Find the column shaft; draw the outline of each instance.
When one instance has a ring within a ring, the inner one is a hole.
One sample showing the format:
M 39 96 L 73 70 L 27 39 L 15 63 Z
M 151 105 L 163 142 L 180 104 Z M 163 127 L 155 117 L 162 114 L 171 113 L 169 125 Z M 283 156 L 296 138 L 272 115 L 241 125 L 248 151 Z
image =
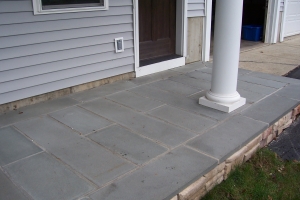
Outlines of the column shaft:
M 223 103 L 229 103 L 234 102 L 239 100 L 240 96 L 236 91 L 237 87 L 237 82 L 239 59 L 240 48 L 241 28 L 242 20 L 243 0 L 217 0 L 216 5 L 215 23 L 214 44 L 214 50 L 213 54 L 214 56 L 213 65 L 212 80 L 211 91 L 205 96 L 210 100 Z
M 200 98 L 199 102 L 200 104 L 224 111 L 229 112 L 245 104 L 245 99 L 240 97 L 239 93 L 237 91 L 237 86 L 238 70 L 240 49 L 241 31 L 242 20 L 243 0 L 217 0 L 216 3 L 215 22 L 214 39 L 213 66 L 211 86 L 211 90 L 206 93 L 206 98 L 204 97 Z

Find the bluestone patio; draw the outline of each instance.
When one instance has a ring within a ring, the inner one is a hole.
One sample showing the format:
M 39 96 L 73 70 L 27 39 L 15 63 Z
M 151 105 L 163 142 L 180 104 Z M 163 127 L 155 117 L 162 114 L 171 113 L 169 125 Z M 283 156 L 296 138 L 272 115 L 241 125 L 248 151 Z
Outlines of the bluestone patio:
M 171 70 L 127 81 L 117 82 L 57 99 L 26 107 L 0 115 L 0 199 L 77 199 L 110 200 L 151 200 L 170 199 L 175 195 L 230 156 L 299 104 L 300 98 L 300 80 L 293 79 L 239 69 L 238 92 L 247 99 L 247 104 L 229 114 L 199 105 L 198 100 L 210 87 L 212 64 L 199 62 Z

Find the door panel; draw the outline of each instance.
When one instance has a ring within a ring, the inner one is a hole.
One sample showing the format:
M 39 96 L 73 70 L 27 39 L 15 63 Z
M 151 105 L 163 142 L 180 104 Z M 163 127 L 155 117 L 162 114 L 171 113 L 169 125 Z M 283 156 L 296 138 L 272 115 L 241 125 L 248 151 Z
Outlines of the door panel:
M 145 60 L 175 54 L 176 27 L 176 0 L 139 0 L 139 21 L 140 55 L 140 60 Z

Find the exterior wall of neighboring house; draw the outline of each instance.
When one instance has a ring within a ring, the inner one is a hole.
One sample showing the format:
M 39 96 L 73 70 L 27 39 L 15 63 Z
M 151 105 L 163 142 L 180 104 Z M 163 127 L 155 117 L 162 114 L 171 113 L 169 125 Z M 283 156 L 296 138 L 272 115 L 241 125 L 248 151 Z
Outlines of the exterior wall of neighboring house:
M 4 1 L 0 0 L 0 104 L 18 100 L 97 80 L 134 71 L 134 53 L 133 30 L 133 0 L 109 0 L 109 10 L 105 11 L 82 12 L 58 14 L 38 15 L 33 15 L 33 8 L 31 0 Z M 124 37 L 125 52 L 121 53 L 115 53 L 114 38 Z
M 189 0 L 188 3 L 187 14 L 188 18 L 187 49 L 186 63 L 190 63 L 202 60 L 203 38 L 205 9 L 205 0 Z

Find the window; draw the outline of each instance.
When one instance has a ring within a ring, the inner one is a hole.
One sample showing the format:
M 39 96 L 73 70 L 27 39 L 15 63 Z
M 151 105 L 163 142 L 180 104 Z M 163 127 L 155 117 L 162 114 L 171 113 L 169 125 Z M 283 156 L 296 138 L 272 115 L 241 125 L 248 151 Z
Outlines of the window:
M 33 2 L 34 10 L 34 14 L 47 14 L 56 13 L 75 12 L 86 11 L 103 10 L 107 10 L 108 8 L 108 0 L 32 0 Z

